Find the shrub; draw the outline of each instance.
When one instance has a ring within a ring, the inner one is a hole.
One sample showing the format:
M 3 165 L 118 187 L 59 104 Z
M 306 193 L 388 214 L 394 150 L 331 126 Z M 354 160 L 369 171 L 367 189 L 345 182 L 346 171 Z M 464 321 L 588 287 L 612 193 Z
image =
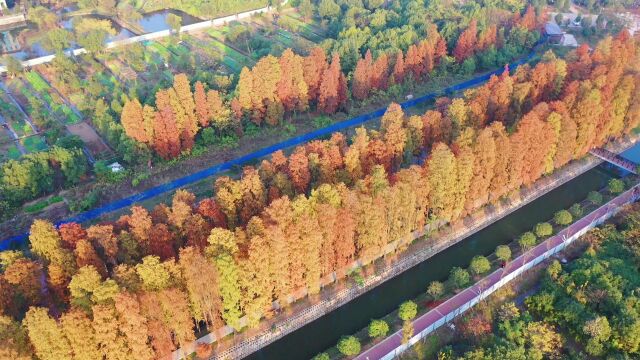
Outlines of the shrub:
M 56 140 L 56 145 L 63 148 L 68 149 L 70 150 L 75 148 L 79 149 L 83 149 L 84 143 L 81 138 L 77 135 L 66 135 L 68 136 L 61 137 Z
M 582 207 L 580 204 L 576 203 L 577 204 L 573 204 L 569 209 L 569 211 L 574 217 L 578 218 L 582 217 L 583 213 L 584 212 Z
M 536 237 L 534 233 L 530 232 L 524 232 L 526 233 L 522 234 L 518 241 L 518 243 L 523 250 L 526 250 L 533 247 L 536 243 Z
M 468 284 L 470 280 L 470 276 L 468 272 L 468 271 L 458 267 L 454 267 L 451 271 L 449 278 L 455 288 L 459 289 L 464 287 Z
M 415 302 L 411 301 L 405 301 L 405 302 L 401 304 L 399 308 L 398 315 L 401 320 L 406 321 L 413 319 L 417 314 L 417 305 Z
M 216 143 L 217 139 L 215 132 L 215 130 L 211 127 L 207 127 L 203 129 L 202 130 L 199 135 L 200 135 L 199 139 L 202 143 L 203 145 L 207 146 L 212 145 Z
M 87 194 L 81 199 L 76 200 L 69 203 L 69 207 L 72 212 L 83 211 L 87 210 L 95 206 L 98 202 L 102 194 L 99 189 L 94 189 Z
M 554 260 L 547 268 L 546 271 L 549 276 L 553 279 L 555 279 L 559 276 L 562 271 L 562 266 L 558 260 Z
M 354 336 L 348 336 L 340 339 L 337 345 L 338 350 L 345 356 L 350 356 L 354 355 L 359 354 L 361 349 L 361 345 L 358 339 Z
M 408 321 L 403 322 L 402 333 L 402 341 L 401 339 L 402 344 L 407 344 L 414 334 L 414 328 L 412 323 Z
M 150 177 L 150 173 L 145 171 L 135 176 L 131 181 L 132 186 L 135 187 L 139 185 L 140 183 L 141 182 L 149 178 Z
M 330 356 L 326 353 L 323 352 L 316 355 L 313 359 L 314 360 L 330 360 Z
M 559 225 L 569 225 L 573 221 L 573 217 L 569 211 L 565 210 L 559 210 L 554 216 L 554 222 Z
M 368 331 L 369 337 L 373 338 L 386 336 L 385 335 L 388 333 L 389 329 L 389 325 L 383 320 L 372 320 L 370 324 L 369 323 Z
M 434 282 L 431 282 L 427 290 L 427 293 L 432 299 L 436 300 L 440 298 L 443 295 L 444 291 L 444 285 L 440 282 L 436 281 L 432 281 Z
M 211 356 L 212 350 L 212 345 L 208 343 L 206 343 L 198 342 L 196 348 L 196 354 L 197 358 L 202 359 L 207 359 Z
M 332 120 L 330 117 L 326 116 L 322 115 L 324 116 L 319 116 L 313 119 L 313 126 L 317 129 L 323 128 L 328 126 L 332 124 Z
M 519 316 L 520 315 L 520 311 L 514 302 L 506 302 L 499 308 L 498 313 L 498 317 L 500 321 L 505 321 L 510 320 Z
M 597 191 L 592 191 L 588 194 L 587 198 L 591 203 L 595 205 L 599 205 L 602 204 L 603 200 L 603 197 L 601 193 Z
M 610 193 L 616 195 L 622 193 L 624 190 L 624 183 L 622 180 L 618 179 L 611 179 L 608 184 L 607 188 Z
M 496 249 L 495 253 L 498 259 L 502 261 L 506 261 L 510 260 L 512 254 L 510 249 L 509 246 L 505 245 L 501 245 L 496 248 Z
M 471 272 L 475 275 L 480 275 L 485 273 L 489 271 L 491 266 L 489 261 L 486 257 L 478 255 L 471 260 L 471 262 L 469 268 Z
M 553 231 L 552 225 L 546 222 L 542 222 L 544 223 L 538 223 L 535 228 L 535 234 L 539 237 L 545 237 L 550 235 L 554 232 Z

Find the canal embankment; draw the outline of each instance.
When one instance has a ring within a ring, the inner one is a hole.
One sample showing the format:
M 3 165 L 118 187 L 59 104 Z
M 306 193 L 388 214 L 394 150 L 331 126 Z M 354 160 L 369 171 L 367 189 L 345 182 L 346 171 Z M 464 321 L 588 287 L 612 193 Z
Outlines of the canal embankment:
M 478 303 L 522 274 L 561 251 L 590 230 L 601 224 L 619 212 L 623 206 L 636 202 L 640 196 L 640 185 L 636 184 L 635 186 L 596 209 L 530 250 L 523 253 L 504 267 L 500 268 L 413 321 L 412 324 L 415 335 L 407 341 L 403 341 L 403 330 L 398 331 L 355 357 L 356 360 L 389 360 L 401 355 L 405 351 L 440 327 L 461 315 Z
M 285 313 L 266 320 L 259 330 L 249 330 L 233 336 L 233 340 L 216 341 L 232 332 L 229 328 L 218 329 L 197 341 L 207 343 L 216 343 L 217 350 L 213 358 L 240 358 L 248 356 L 257 359 L 268 359 L 283 356 L 294 359 L 308 358 L 334 344 L 341 334 L 347 334 L 355 331 L 372 318 L 379 317 L 392 311 L 402 299 L 411 298 L 410 292 L 424 291 L 424 281 L 420 281 L 419 289 L 412 285 L 409 290 L 391 290 L 391 295 L 379 301 L 380 293 L 376 288 L 393 278 L 408 272 L 424 272 L 425 260 L 439 254 L 538 199 L 543 201 L 527 214 L 520 214 L 527 228 L 539 221 L 546 220 L 556 210 L 584 198 L 589 191 L 601 189 L 610 177 L 602 175 L 601 171 L 591 170 L 602 162 L 594 157 L 586 157 L 569 164 L 562 169 L 540 180 L 532 186 L 521 190 L 502 202 L 488 206 L 458 222 L 439 229 L 425 240 L 415 241 L 433 230 L 429 228 L 416 232 L 406 239 L 401 239 L 387 246 L 373 265 L 375 274 L 366 277 L 359 286 L 345 287 L 333 283 L 336 277 L 334 273 L 324 281 L 325 288 L 320 295 L 311 300 L 299 301 L 288 308 Z M 487 235 L 483 235 L 467 243 L 464 256 L 455 255 L 451 266 L 434 265 L 429 267 L 436 279 L 446 275 L 437 273 L 444 268 L 448 269 L 457 262 L 479 253 L 492 251 L 496 245 L 496 240 L 481 240 Z M 511 228 L 519 226 L 501 224 L 497 227 L 506 234 L 488 235 L 505 243 L 510 242 L 516 234 Z M 634 136 L 609 145 L 607 149 L 619 153 L 629 148 L 636 142 Z M 346 316 L 352 321 L 345 321 L 345 316 L 355 306 L 365 308 L 370 307 L 372 311 L 357 316 Z M 195 348 L 195 343 L 173 354 L 175 359 Z M 562 186 L 571 181 L 560 193 L 539 199 L 552 190 Z M 359 268 L 363 265 L 363 261 L 355 261 L 346 271 Z M 307 291 L 300 289 L 290 300 L 304 297 Z M 293 350 L 289 344 L 296 343 L 299 349 L 301 342 L 305 344 L 302 350 Z M 396 249 L 408 246 L 408 250 L 400 254 L 392 254 Z M 358 305 L 348 304 L 355 299 Z M 414 278 L 416 274 L 409 274 L 407 278 Z M 405 289 L 406 283 L 398 286 Z M 375 294 L 367 294 L 376 289 Z

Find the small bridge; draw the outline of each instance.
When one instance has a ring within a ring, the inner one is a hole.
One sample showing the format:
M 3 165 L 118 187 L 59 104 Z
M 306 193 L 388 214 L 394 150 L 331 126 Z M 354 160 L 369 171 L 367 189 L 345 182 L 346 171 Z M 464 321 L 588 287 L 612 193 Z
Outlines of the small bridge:
M 637 169 L 638 165 L 631 161 L 623 158 L 617 154 L 605 149 L 601 148 L 595 148 L 590 150 L 590 154 L 621 168 L 634 174 L 637 174 Z

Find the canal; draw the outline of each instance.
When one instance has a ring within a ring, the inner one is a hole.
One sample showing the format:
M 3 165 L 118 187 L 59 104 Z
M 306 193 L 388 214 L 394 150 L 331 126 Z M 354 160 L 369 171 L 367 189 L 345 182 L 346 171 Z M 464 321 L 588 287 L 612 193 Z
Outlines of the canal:
M 607 165 L 600 165 L 550 192 L 493 224 L 375 288 L 328 314 L 314 321 L 246 358 L 256 360 L 287 359 L 308 359 L 336 344 L 341 336 L 354 333 L 367 326 L 371 319 L 380 318 L 397 309 L 398 305 L 402 302 L 416 297 L 425 291 L 429 283 L 436 280 L 441 281 L 446 279 L 451 268 L 456 266 L 467 267 L 472 257 L 479 254 L 490 255 L 498 245 L 507 244 L 523 232 L 531 230 L 537 223 L 546 221 L 553 217 L 554 213 L 584 199 L 590 191 L 601 189 L 612 178 L 618 174 Z M 640 144 L 621 155 L 635 161 L 640 160 Z

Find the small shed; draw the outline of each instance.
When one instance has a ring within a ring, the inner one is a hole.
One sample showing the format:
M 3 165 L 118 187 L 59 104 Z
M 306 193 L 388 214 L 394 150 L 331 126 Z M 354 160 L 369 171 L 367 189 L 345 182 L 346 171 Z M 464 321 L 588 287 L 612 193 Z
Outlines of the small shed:
M 117 162 L 111 163 L 113 164 L 108 165 L 108 168 L 110 168 L 111 172 L 116 173 L 117 173 L 124 170 L 124 167 L 120 164 Z
M 574 35 L 570 34 L 564 34 L 560 43 L 561 46 L 572 47 L 578 47 L 578 43 Z
M 564 34 L 564 32 L 557 23 L 550 21 L 545 24 L 544 31 L 545 35 L 546 35 L 551 43 L 557 44 L 561 42 Z

